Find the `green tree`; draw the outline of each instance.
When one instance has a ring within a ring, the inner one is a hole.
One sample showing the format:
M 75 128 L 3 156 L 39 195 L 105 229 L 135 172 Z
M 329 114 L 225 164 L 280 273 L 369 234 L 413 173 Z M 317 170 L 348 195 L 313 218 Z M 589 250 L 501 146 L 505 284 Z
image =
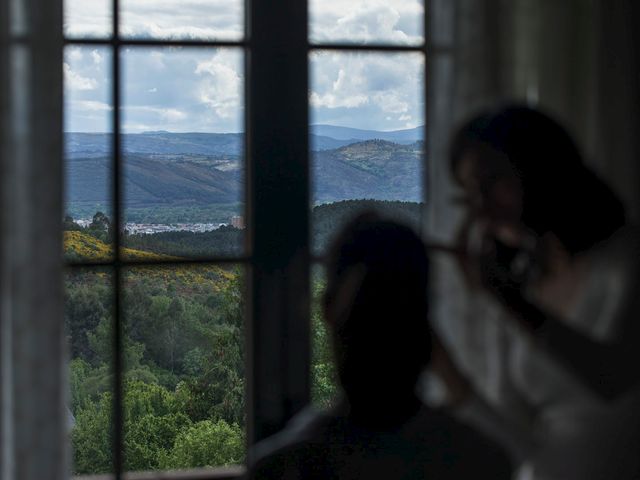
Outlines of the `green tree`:
M 71 440 L 74 458 L 74 470 L 76 474 L 88 474 L 107 473 L 113 471 L 111 438 L 112 432 L 112 423 L 111 419 L 112 409 L 112 402 L 111 393 L 101 394 L 99 401 L 95 402 L 87 402 L 79 408 L 75 415 L 76 423 L 71 435 Z
M 66 231 L 81 231 L 82 229 L 74 220 L 70 215 L 66 215 L 64 218 L 63 223 L 63 230 Z
M 223 420 L 214 421 L 204 420 L 193 425 L 177 435 L 173 449 L 163 463 L 162 468 L 183 468 L 224 466 L 241 463 L 244 458 L 244 440 L 241 428 L 235 424 L 229 424 Z
M 111 222 L 107 216 L 107 215 L 100 211 L 99 211 L 94 214 L 91 222 L 87 228 L 87 232 L 102 241 L 109 244 L 112 240 L 113 234 Z
M 177 435 L 191 425 L 190 419 L 182 413 L 171 413 L 163 415 L 158 415 L 154 413 L 150 413 L 125 422 L 125 468 L 129 471 L 157 470 L 167 464 L 167 458 L 173 447 Z
M 321 407 L 328 407 L 335 397 L 338 390 L 336 373 L 333 352 L 331 345 L 331 340 L 323 318 L 320 306 L 320 300 L 325 288 L 324 282 L 317 280 L 313 282 L 312 289 L 313 296 L 311 326 L 312 357 L 311 364 L 311 394 L 312 402 Z

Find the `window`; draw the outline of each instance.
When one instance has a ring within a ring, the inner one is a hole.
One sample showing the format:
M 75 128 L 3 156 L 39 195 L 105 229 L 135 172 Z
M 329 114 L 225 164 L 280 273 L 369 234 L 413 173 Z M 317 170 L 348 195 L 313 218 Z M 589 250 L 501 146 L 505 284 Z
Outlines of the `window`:
M 246 445 L 278 431 L 287 419 L 309 401 L 310 393 L 322 403 L 332 391 L 329 360 L 321 325 L 310 321 L 313 299 L 322 288 L 321 275 L 310 272 L 320 267 L 325 244 L 343 220 L 361 208 L 377 208 L 421 227 L 424 198 L 425 41 L 423 4 L 415 0 L 340 2 L 309 1 L 282 0 L 277 7 L 270 2 L 210 1 L 68 0 L 65 6 L 65 199 L 66 323 L 70 354 L 70 404 L 75 474 L 90 474 L 175 469 L 243 463 Z M 242 471 L 233 469 L 220 475 L 233 477 Z

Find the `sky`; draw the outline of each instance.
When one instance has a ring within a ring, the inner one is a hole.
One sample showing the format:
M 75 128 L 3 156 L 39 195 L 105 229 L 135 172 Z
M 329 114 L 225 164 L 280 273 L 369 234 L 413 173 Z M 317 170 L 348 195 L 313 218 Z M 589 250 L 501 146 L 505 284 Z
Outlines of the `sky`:
M 242 97 L 244 78 L 242 48 L 154 48 L 133 47 L 122 50 L 122 131 L 129 133 L 158 130 L 182 132 L 237 132 L 242 130 L 244 110 Z M 395 130 L 423 125 L 423 103 L 424 61 L 420 53 L 368 53 L 318 51 L 310 56 L 310 89 L 309 93 L 311 122 L 379 130 Z M 422 40 L 421 24 L 423 8 L 421 0 L 310 0 L 310 40 L 315 43 L 338 41 L 369 43 L 419 44 Z M 121 0 L 121 35 L 130 37 L 240 40 L 242 36 L 243 3 L 236 0 Z M 106 47 L 92 46 L 67 46 L 64 62 L 65 96 L 65 127 L 66 131 L 105 132 L 110 130 L 111 117 L 110 88 L 111 53 Z M 103 37 L 110 34 L 110 2 L 95 0 L 67 0 L 65 7 L 65 34 L 70 37 Z

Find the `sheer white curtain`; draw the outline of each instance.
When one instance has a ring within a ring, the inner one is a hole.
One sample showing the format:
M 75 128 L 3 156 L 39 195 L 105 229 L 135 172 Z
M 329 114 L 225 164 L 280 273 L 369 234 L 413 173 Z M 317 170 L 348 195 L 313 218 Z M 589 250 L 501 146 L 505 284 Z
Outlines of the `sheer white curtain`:
M 62 479 L 67 477 L 66 386 L 64 352 L 61 246 L 62 186 L 62 0 L 7 0 L 0 2 L 0 170 L 0 425 L 1 429 L 0 476 L 3 480 Z
M 581 147 L 588 162 L 610 183 L 623 199 L 632 217 L 637 221 L 640 217 L 640 134 L 640 37 L 636 26 L 640 21 L 640 3 L 635 0 L 430 0 L 430 49 L 427 85 L 429 138 L 429 200 L 428 230 L 430 237 L 451 243 L 461 212 L 452 201 L 455 191 L 450 179 L 447 163 L 448 143 L 453 132 L 460 123 L 481 109 L 509 101 L 525 102 L 550 112 L 569 128 Z M 464 292 L 464 287 L 456 266 L 444 259 L 437 262 L 434 296 L 436 326 L 449 344 L 461 365 L 479 379 L 482 388 L 490 389 L 500 382 L 486 373 L 495 371 L 489 363 L 502 361 L 479 353 L 479 349 L 486 348 L 482 338 L 495 337 L 495 312 L 481 310 L 492 307 L 471 302 Z

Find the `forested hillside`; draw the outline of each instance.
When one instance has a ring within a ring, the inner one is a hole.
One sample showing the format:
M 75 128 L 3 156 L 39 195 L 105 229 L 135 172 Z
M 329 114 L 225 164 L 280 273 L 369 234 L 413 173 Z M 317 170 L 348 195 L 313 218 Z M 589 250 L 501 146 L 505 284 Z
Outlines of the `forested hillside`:
M 231 211 L 234 216 L 241 213 L 240 205 L 244 200 L 244 166 L 241 154 L 227 153 L 226 147 L 218 151 L 200 143 L 189 144 L 185 138 L 174 139 L 175 133 L 163 136 L 144 134 L 126 141 L 133 143 L 147 142 L 135 150 L 125 152 L 123 159 L 123 189 L 125 205 L 125 215 L 128 221 L 151 216 L 158 221 L 158 210 L 179 209 L 199 212 L 204 218 L 190 220 L 224 222 Z M 337 142 L 338 148 L 318 150 L 311 154 L 312 180 L 312 200 L 314 204 L 333 202 L 357 198 L 418 202 L 422 199 L 422 160 L 425 145 L 421 142 L 405 144 L 376 139 L 347 144 Z M 112 173 L 112 156 L 101 152 L 92 142 L 72 147 L 66 163 L 66 203 L 68 213 L 75 217 L 88 215 L 110 204 L 111 186 L 108 180 Z M 174 142 L 188 149 L 176 154 Z M 332 139 L 319 137 L 315 139 L 331 145 Z M 72 134 L 81 139 L 92 134 Z M 166 136 L 173 141 L 167 145 L 163 140 Z
M 123 295 L 124 395 L 125 470 L 147 470 L 241 463 L 244 457 L 244 379 L 242 271 L 234 267 L 198 266 L 182 267 L 134 267 L 125 270 Z M 70 376 L 70 407 L 76 422 L 71 434 L 74 453 L 74 473 L 111 472 L 112 396 L 112 273 L 106 269 L 70 270 L 66 277 L 66 301 L 65 320 L 71 353 Z
M 127 266 L 122 272 L 122 311 L 124 359 L 124 429 L 125 469 L 129 471 L 219 466 L 243 462 L 244 456 L 245 401 L 244 342 L 244 272 L 238 265 L 188 265 Z M 75 267 L 68 270 L 65 278 L 66 296 L 65 322 L 70 354 L 70 410 L 76 420 L 71 432 L 75 474 L 104 473 L 112 471 L 113 395 L 113 271 L 108 267 Z M 217 254 L 238 254 L 242 230 L 229 227 L 205 233 L 176 232 L 148 235 L 125 235 L 124 260 L 167 260 Z M 314 244 L 320 251 L 344 221 L 360 211 L 372 209 L 415 226 L 419 225 L 420 203 L 359 200 L 316 206 L 312 212 Z M 317 404 L 327 405 L 335 394 L 335 384 L 331 350 L 317 304 L 325 285 L 321 272 L 316 270 L 312 279 L 313 303 L 311 331 L 312 341 L 312 397 Z M 113 234 L 107 217 L 99 212 L 89 227 L 81 228 L 70 219 L 65 222 L 64 244 L 66 260 L 98 262 L 110 259 L 113 254 L 111 239 Z

